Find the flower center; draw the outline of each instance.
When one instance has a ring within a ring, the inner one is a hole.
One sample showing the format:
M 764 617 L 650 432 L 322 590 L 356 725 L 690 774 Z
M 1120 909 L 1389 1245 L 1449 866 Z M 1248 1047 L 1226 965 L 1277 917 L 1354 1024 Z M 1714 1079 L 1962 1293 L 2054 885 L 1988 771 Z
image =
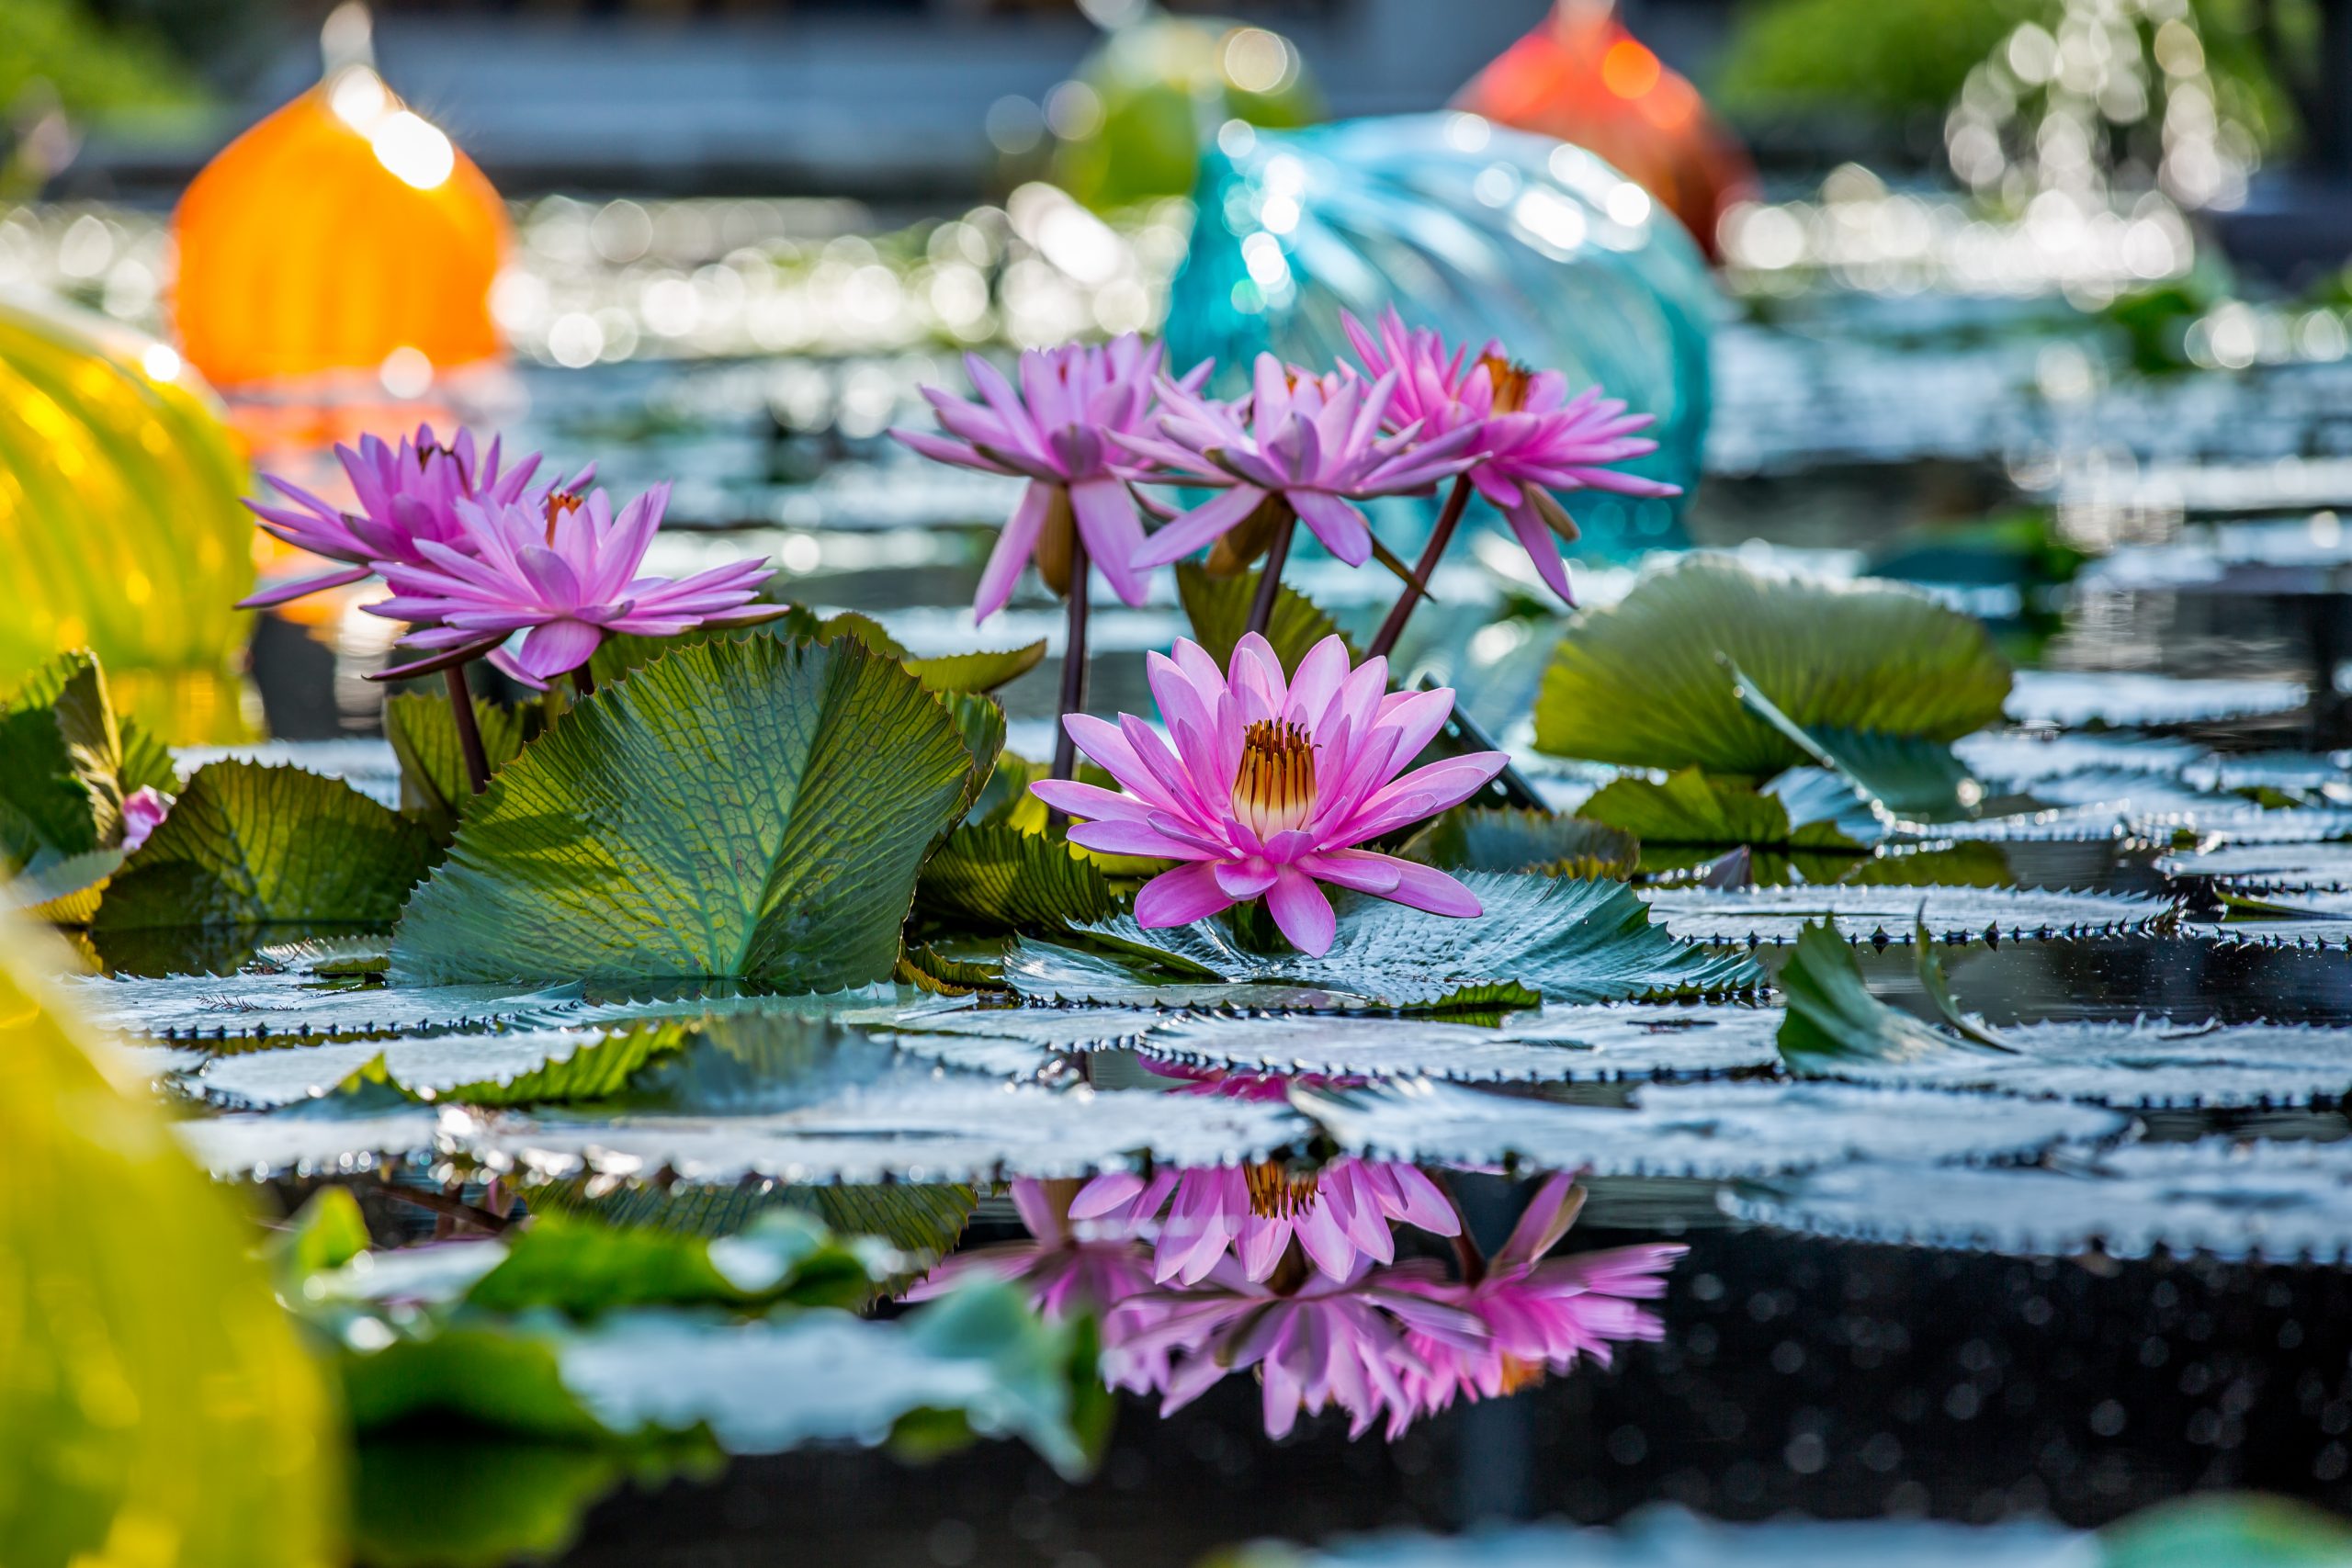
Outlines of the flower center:
M 1532 1361 L 1506 1353 L 1499 1357 L 1499 1373 L 1500 1393 L 1508 1395 L 1544 1382 L 1548 1369 L 1543 1361 Z
M 547 496 L 543 503 L 547 541 L 551 547 L 554 544 L 558 525 L 561 518 L 578 510 L 582 504 L 582 497 L 574 491 L 552 491 Z
M 1314 1202 L 1317 1193 L 1318 1173 L 1295 1174 L 1281 1161 L 1270 1161 L 1245 1168 L 1245 1183 L 1252 1213 L 1260 1218 L 1273 1219 L 1288 1217 L 1305 1210 Z
M 1479 361 L 1487 373 L 1492 391 L 1491 412 L 1500 414 L 1519 412 L 1523 407 L 1530 381 L 1534 372 L 1530 367 L 1493 355 L 1487 355 Z
M 1273 835 L 1303 827 L 1311 815 L 1317 797 L 1313 743 L 1304 727 L 1288 721 L 1261 720 L 1250 724 L 1245 732 L 1243 753 L 1232 791 L 1232 807 L 1236 819 L 1250 828 L 1262 842 Z

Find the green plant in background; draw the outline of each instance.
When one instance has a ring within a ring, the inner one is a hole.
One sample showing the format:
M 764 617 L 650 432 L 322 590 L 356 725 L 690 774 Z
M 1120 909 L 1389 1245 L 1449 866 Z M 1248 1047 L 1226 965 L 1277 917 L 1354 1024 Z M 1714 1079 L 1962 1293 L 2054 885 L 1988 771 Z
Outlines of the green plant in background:
M 200 92 L 171 52 L 140 29 L 108 27 L 75 0 L 0 0 L 0 114 L 10 113 L 42 84 L 60 107 L 75 116 L 102 116 L 114 112 L 181 107 L 199 101 Z
M 1272 128 L 1294 128 L 1322 118 L 1323 106 L 1295 45 L 1269 30 L 1216 18 L 1157 17 L 1116 28 L 1048 102 L 1057 139 L 1052 162 L 1053 181 L 1086 204 L 1100 209 L 1189 193 L 1195 184 L 1198 148 L 1228 118 Z
M 13 917 L 0 916 L 0 1044 L 13 1070 L 9 1094 L 0 1098 L 0 1539 L 10 1564 L 235 1564 L 242 1568 L 321 1568 L 340 1559 L 344 1439 L 323 1382 L 246 1251 L 250 1232 L 235 1202 L 200 1173 L 178 1146 L 136 1071 L 121 1070 L 81 1037 L 36 969 L 63 967 L 65 955 Z

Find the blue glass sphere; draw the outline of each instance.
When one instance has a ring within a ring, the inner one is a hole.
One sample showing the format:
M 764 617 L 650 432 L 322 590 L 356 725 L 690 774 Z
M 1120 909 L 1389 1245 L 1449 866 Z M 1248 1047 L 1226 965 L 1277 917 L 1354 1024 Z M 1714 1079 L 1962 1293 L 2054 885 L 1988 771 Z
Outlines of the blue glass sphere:
M 1720 300 L 1703 260 L 1683 228 L 1639 187 L 1587 150 L 1451 112 L 1356 119 L 1286 132 L 1229 124 L 1202 158 L 1190 254 L 1173 282 L 1166 334 L 1173 367 L 1215 356 L 1222 392 L 1241 391 L 1250 363 L 1261 350 L 1320 369 L 1351 352 L 1340 321 L 1343 310 L 1367 321 L 1393 304 L 1410 327 L 1431 327 L 1474 351 L 1497 339 L 1511 359 L 1566 373 L 1574 390 L 1595 383 L 1635 410 L 1656 413 L 1658 450 L 1625 468 L 1692 489 L 1710 410 L 1708 338 Z M 1583 553 L 1606 555 L 1683 543 L 1679 501 L 1645 500 L 1586 489 L 1561 496 L 1585 533 Z M 1407 502 L 1427 524 L 1438 502 Z

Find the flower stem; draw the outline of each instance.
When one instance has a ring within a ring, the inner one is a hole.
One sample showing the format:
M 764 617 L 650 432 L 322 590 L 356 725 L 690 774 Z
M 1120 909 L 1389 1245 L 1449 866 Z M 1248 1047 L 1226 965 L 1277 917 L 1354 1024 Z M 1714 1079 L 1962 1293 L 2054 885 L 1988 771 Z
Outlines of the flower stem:
M 1386 657 L 1397 642 L 1464 513 L 1473 487 L 1466 473 L 1457 477 L 1411 577 L 1378 630 L 1365 657 Z
M 472 792 L 477 795 L 486 792 L 491 773 L 463 664 L 450 666 L 443 671 L 460 748 Z
M 1075 778 L 1076 744 L 1061 719 L 1086 708 L 1088 671 L 1087 632 L 1091 565 L 1083 538 L 1073 531 L 1069 587 L 1067 596 L 1067 623 L 1056 741 L 1051 777 L 1064 781 Z M 1055 826 L 1066 825 L 1067 818 L 1057 811 L 1050 815 Z
M 1474 1286 L 1483 1280 L 1487 1262 L 1472 1235 L 1470 1222 L 1450 1180 L 1442 1170 L 1428 1173 L 1456 1215 L 1457 1230 L 1452 1240 L 1463 1283 Z
M 1281 577 L 1297 523 L 1296 515 L 1293 512 L 1277 528 L 1269 545 L 1245 630 L 1264 636 L 1279 595 Z
M 571 678 L 576 694 L 582 698 L 594 695 L 597 688 L 588 663 L 584 661 L 571 671 Z

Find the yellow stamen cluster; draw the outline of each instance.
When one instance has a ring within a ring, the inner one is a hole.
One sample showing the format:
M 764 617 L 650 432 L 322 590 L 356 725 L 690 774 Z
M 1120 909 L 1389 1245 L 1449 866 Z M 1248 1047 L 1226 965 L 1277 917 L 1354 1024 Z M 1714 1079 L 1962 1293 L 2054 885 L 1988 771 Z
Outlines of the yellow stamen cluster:
M 1276 1219 L 1293 1216 L 1309 1207 L 1317 1196 L 1317 1173 L 1295 1174 L 1281 1161 L 1270 1161 L 1245 1168 L 1245 1182 L 1252 1213 L 1261 1218 Z
M 1231 794 L 1233 816 L 1264 840 L 1277 833 L 1304 827 L 1317 799 L 1313 743 L 1303 725 L 1271 719 L 1253 722 L 1245 730 L 1243 752 Z
M 1544 1381 L 1547 1370 L 1545 1364 L 1540 1361 L 1530 1361 L 1506 1353 L 1499 1358 L 1499 1382 L 1501 1394 L 1508 1395 Z
M 1491 412 L 1498 414 L 1518 412 L 1523 408 L 1530 381 L 1534 373 L 1532 367 L 1494 355 L 1482 356 L 1479 363 L 1487 371 L 1492 391 Z

